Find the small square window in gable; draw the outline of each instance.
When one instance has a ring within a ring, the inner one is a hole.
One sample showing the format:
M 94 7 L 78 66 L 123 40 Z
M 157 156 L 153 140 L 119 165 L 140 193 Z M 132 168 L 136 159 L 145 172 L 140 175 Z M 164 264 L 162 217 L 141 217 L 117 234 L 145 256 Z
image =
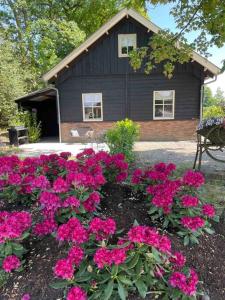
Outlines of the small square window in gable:
M 118 56 L 121 57 L 128 57 L 130 52 L 135 49 L 136 49 L 137 45 L 137 35 L 135 34 L 119 34 L 118 37 Z

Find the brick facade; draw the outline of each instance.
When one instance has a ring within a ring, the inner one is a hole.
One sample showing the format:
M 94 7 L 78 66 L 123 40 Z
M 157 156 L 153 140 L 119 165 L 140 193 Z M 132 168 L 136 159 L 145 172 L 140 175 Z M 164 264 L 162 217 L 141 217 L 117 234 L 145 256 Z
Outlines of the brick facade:
M 137 122 L 140 126 L 140 141 L 168 141 L 191 140 L 195 139 L 195 133 L 198 122 L 195 118 L 194 120 L 165 120 L 143 121 Z M 61 123 L 62 142 L 79 142 L 83 140 L 78 137 L 73 137 L 71 134 L 71 130 L 75 130 L 81 128 L 93 128 L 95 135 L 101 136 L 102 133 L 113 126 L 114 122 L 77 122 L 72 123 Z

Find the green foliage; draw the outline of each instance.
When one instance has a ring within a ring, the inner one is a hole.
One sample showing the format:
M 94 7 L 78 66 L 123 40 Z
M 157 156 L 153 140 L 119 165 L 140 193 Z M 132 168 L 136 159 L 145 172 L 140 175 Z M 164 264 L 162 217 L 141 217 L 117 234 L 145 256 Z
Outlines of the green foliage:
M 34 143 L 38 141 L 40 139 L 41 135 L 41 124 L 40 120 L 38 123 L 36 112 L 22 111 L 18 111 L 10 118 L 9 125 L 12 126 L 24 126 L 28 128 L 28 132 L 29 142 Z
M 14 101 L 17 97 L 23 94 L 25 89 L 25 85 L 23 77 L 23 70 L 21 70 L 19 62 L 16 58 L 13 53 L 12 44 L 3 40 L 1 40 L 0 55 L 0 126 L 7 126 L 9 118 L 13 115 L 16 110 L 16 105 Z M 0 40 L 2 38 L 0 34 Z
M 158 35 L 154 35 L 150 40 L 146 54 L 141 60 L 145 67 L 146 73 L 150 73 L 157 63 L 162 63 L 164 67 L 163 73 L 171 79 L 173 71 L 176 62 L 181 63 L 188 61 L 191 57 L 190 53 L 190 49 L 192 49 L 206 56 L 209 56 L 208 49 L 214 45 L 220 48 L 225 44 L 225 2 L 217 0 L 184 0 L 180 1 L 168 0 L 148 0 L 147 2 L 154 5 L 161 4 L 168 5 L 171 7 L 170 12 L 174 19 L 177 26 L 177 31 L 175 34 L 170 31 L 163 31 Z M 197 37 L 191 42 L 190 47 L 186 46 L 187 42 L 185 35 L 190 32 L 195 32 Z M 140 57 L 139 51 L 143 51 L 141 49 L 137 49 L 137 54 L 131 56 L 131 66 L 135 69 L 137 61 Z M 225 60 L 223 60 L 223 68 L 225 68 Z M 176 48 L 178 41 L 180 46 Z M 140 65 L 140 60 L 137 64 Z
M 205 107 L 203 111 L 203 119 L 206 119 L 214 117 L 224 117 L 225 115 L 225 111 L 223 107 L 214 105 L 213 106 Z
M 220 106 L 225 105 L 225 98 L 224 93 L 219 86 L 217 89 L 215 94 L 214 96 L 211 90 L 208 86 L 205 86 L 204 89 L 204 95 L 203 106 L 205 107 L 214 106 Z
M 143 47 L 133 51 L 130 55 L 130 63 L 134 70 L 140 69 L 144 65 L 145 74 L 149 74 L 156 66 L 158 64 L 163 63 L 163 73 L 166 77 L 171 78 L 175 67 L 175 63 L 178 62 L 182 64 L 189 61 L 191 53 L 191 48 L 187 46 L 186 40 L 182 39 L 184 40 L 180 44 L 179 48 L 175 47 L 175 35 L 167 31 L 162 31 L 157 34 L 155 34 L 151 37 L 149 42 L 148 47 Z
M 139 125 L 138 125 L 131 120 L 127 119 L 124 120 L 116 122 L 115 126 L 111 129 L 108 130 L 105 137 L 106 141 L 107 144 L 112 154 L 123 153 L 125 156 L 127 161 L 130 162 L 134 160 L 134 156 L 133 149 L 134 143 L 137 139 L 139 135 Z
M 41 123 L 40 121 L 38 122 L 36 113 L 34 112 L 30 112 L 32 113 L 27 113 L 25 116 L 25 125 L 28 129 L 28 132 L 29 142 L 33 143 L 38 142 L 41 136 Z

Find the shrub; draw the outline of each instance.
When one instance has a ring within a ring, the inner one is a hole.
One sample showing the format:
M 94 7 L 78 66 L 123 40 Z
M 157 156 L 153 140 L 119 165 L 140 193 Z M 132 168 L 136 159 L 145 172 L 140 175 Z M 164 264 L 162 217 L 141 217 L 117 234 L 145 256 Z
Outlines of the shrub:
M 54 275 L 64 281 L 57 281 L 51 285 L 55 288 L 61 288 L 63 287 L 67 289 L 67 299 L 112 299 L 126 299 L 128 294 L 136 292 L 143 298 L 145 298 L 149 290 L 158 297 L 167 297 L 169 294 L 171 299 L 194 299 L 197 293 L 198 276 L 194 270 L 185 267 L 185 257 L 179 252 L 172 252 L 170 239 L 165 235 L 161 235 L 155 228 L 137 225 L 132 227 L 126 236 L 117 240 L 117 244 L 109 244 L 111 237 L 115 241 L 116 222 L 112 219 L 103 220 L 99 218 L 95 218 L 91 220 L 88 226 L 84 226 L 76 218 L 70 220 L 67 224 L 61 225 L 58 230 L 57 237 L 60 241 L 66 241 L 70 244 L 70 248 L 66 257 L 57 261 L 54 270 Z
M 105 139 L 108 146 L 110 150 L 110 153 L 115 154 L 122 153 L 125 155 L 126 159 L 128 162 L 132 162 L 134 160 L 134 156 L 133 149 L 134 143 L 137 139 L 139 135 L 139 126 L 136 124 L 131 120 L 126 119 L 121 121 L 116 122 L 115 126 L 111 129 L 109 129 L 106 133 Z
M 224 117 L 225 115 L 225 111 L 223 107 L 222 106 L 218 106 L 214 105 L 213 106 L 207 107 L 204 108 L 203 115 L 203 119 L 207 119 L 215 117 Z
M 10 212 L 2 211 L 0 214 L 0 265 L 5 272 L 9 273 L 14 270 L 19 269 L 21 265 L 21 261 L 20 260 L 25 252 L 25 250 L 21 243 L 25 239 L 29 236 L 29 232 L 31 225 L 31 215 L 26 212 Z
M 28 131 L 28 134 L 29 142 L 33 143 L 38 141 L 40 139 L 41 135 L 41 122 L 37 120 L 37 115 L 35 111 L 30 112 L 28 111 L 17 111 L 14 116 L 11 117 L 9 121 L 9 126 L 23 126 L 27 127 Z
M 160 163 L 146 170 L 137 169 L 133 173 L 131 180 L 131 182 L 136 190 L 141 190 L 147 196 L 149 207 L 149 214 L 152 219 L 162 222 L 162 225 L 165 229 L 169 227 L 176 230 L 177 234 L 184 239 L 184 244 L 186 245 L 190 243 L 198 243 L 198 237 L 204 234 L 204 232 L 213 233 L 211 228 L 210 219 L 218 222 L 218 218 L 215 214 L 215 210 L 212 205 L 203 203 L 198 197 L 197 190 L 204 182 L 204 178 L 201 173 L 190 170 L 185 173 L 182 178 L 176 179 L 172 178 L 172 174 L 176 167 L 174 164 L 168 164 Z

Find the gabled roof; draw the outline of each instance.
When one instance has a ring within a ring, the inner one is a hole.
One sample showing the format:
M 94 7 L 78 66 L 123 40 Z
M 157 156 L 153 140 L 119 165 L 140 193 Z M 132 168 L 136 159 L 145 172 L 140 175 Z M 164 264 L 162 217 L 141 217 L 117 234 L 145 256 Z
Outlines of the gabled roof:
M 43 76 L 43 80 L 46 81 L 50 80 L 54 76 L 56 76 L 58 72 L 59 72 L 64 68 L 69 66 L 67 65 L 83 52 L 88 50 L 88 48 L 102 36 L 105 34 L 121 20 L 125 17 L 131 17 L 144 26 L 150 31 L 157 33 L 162 29 L 144 17 L 134 10 L 125 8 L 119 12 L 111 19 L 102 26 L 77 48 L 75 49 L 60 62 Z M 202 65 L 205 69 L 209 70 L 212 74 L 217 75 L 221 72 L 220 68 L 219 68 L 211 62 L 205 58 L 194 51 L 192 53 L 192 59 Z

